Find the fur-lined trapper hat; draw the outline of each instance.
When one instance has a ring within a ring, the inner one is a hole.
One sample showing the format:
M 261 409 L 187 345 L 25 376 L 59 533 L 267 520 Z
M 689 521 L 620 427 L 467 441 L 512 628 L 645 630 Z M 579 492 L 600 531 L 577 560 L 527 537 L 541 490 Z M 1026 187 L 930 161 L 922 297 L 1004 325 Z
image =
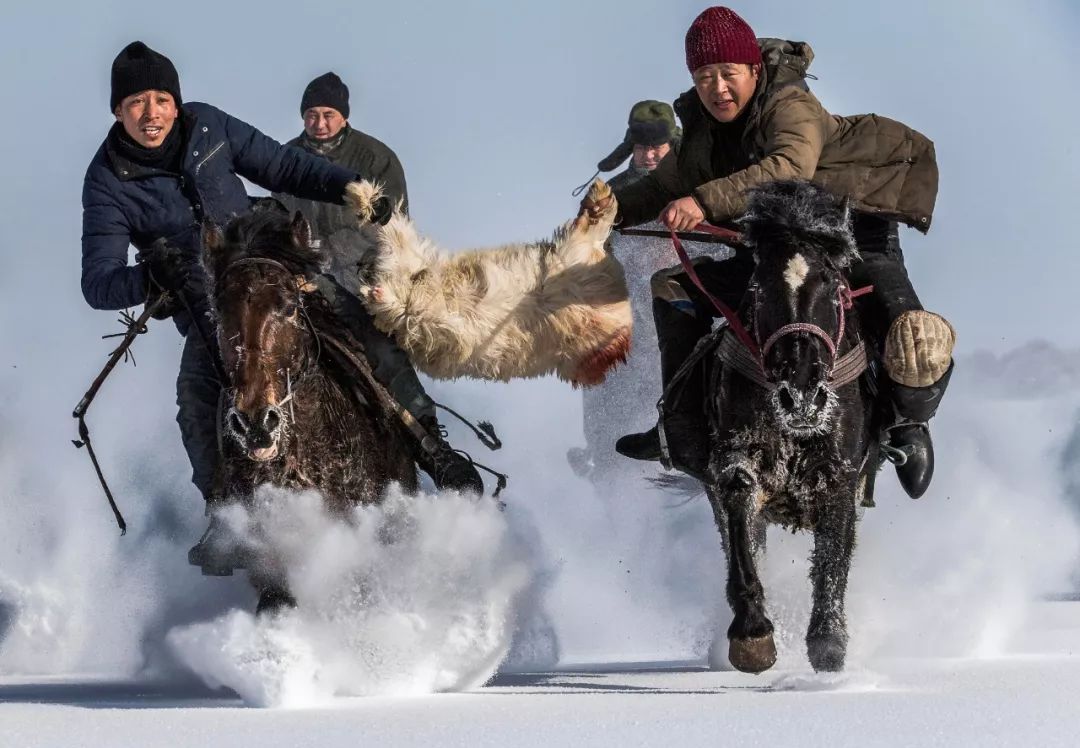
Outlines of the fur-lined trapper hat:
M 676 141 L 681 138 L 681 129 L 677 126 L 674 112 L 671 106 L 663 102 L 651 100 L 637 102 L 632 108 L 628 120 L 628 128 L 622 142 L 606 157 L 598 163 L 598 170 L 602 172 L 612 171 L 632 155 L 634 145 L 657 146 Z

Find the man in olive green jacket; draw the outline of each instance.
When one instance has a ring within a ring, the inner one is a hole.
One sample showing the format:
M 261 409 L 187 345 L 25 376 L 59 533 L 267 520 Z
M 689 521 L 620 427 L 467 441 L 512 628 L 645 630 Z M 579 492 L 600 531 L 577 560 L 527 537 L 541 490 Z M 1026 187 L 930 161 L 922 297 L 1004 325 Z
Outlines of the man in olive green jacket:
M 314 239 L 319 242 L 330 263 L 327 273 L 316 279 L 319 292 L 330 302 L 363 346 L 375 376 L 428 433 L 427 448 L 417 443 L 416 458 L 421 468 L 429 474 L 437 487 L 484 493 L 483 481 L 472 462 L 453 449 L 443 436 L 444 432 L 437 420 L 434 402 L 424 389 L 409 358 L 393 338 L 378 330 L 358 298 L 364 243 L 355 239 L 358 231 L 355 214 L 345 207 L 275 192 L 274 197 L 292 211 L 300 211 L 310 222 Z M 382 185 L 390 206 L 399 206 L 403 212 L 408 212 L 408 198 L 403 167 L 392 149 L 375 138 L 349 125 L 350 108 L 348 87 L 334 72 L 328 72 L 311 81 L 302 94 L 300 109 L 305 131 L 287 144 L 344 167 L 364 179 Z
M 684 130 L 681 146 L 644 179 L 616 192 L 623 228 L 658 217 L 672 230 L 691 230 L 704 220 L 717 225 L 739 218 L 746 208 L 746 190 L 777 179 L 808 179 L 853 200 L 853 232 L 863 260 L 851 269 L 852 284 L 875 286 L 865 322 L 884 336 L 884 358 L 897 418 L 889 433 L 889 443 L 907 457 L 896 469 L 904 489 L 915 499 L 926 491 L 933 473 L 933 452 L 927 422 L 935 413 L 951 374 L 954 331 L 942 317 L 924 310 L 908 278 L 897 236 L 900 222 L 926 233 L 931 225 L 938 175 L 933 143 L 904 124 L 876 115 L 841 117 L 829 114 L 809 91 L 804 80 L 813 54 L 808 44 L 757 38 L 745 21 L 727 7 L 706 9 L 693 23 L 686 36 L 686 57 L 695 86 L 674 103 Z M 663 380 L 668 383 L 699 339 L 710 330 L 713 310 L 678 265 L 656 274 L 652 281 L 654 318 L 659 333 Z M 704 383 L 699 376 L 664 418 L 682 421 L 677 432 L 703 434 L 696 443 L 670 445 L 672 462 L 691 474 L 702 475 L 709 459 L 702 400 Z M 752 256 L 742 252 L 722 263 L 699 258 L 694 267 L 709 289 L 732 307 L 739 306 L 753 270 Z M 660 459 L 660 437 L 655 429 L 621 438 L 615 448 L 624 455 L 640 459 Z

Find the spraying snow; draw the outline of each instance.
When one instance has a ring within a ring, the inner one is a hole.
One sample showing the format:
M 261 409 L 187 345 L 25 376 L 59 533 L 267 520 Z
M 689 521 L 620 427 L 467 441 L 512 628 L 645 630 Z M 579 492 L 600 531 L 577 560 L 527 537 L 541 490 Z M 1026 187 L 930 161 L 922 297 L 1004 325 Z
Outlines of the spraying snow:
M 212 686 L 227 685 L 253 705 L 293 707 L 321 705 L 334 696 L 371 695 L 410 695 L 478 687 L 490 678 L 508 650 L 516 624 L 514 603 L 530 583 L 529 561 L 521 546 L 515 545 L 507 523 L 494 502 L 451 495 L 409 497 L 394 489 L 383 505 L 356 508 L 347 524 L 327 515 L 316 492 L 294 494 L 265 486 L 256 497 L 256 510 L 232 518 L 260 527 L 260 542 L 270 543 L 277 553 L 299 607 L 257 619 L 248 612 L 232 611 L 214 621 L 176 628 L 168 634 L 168 642 L 181 660 Z

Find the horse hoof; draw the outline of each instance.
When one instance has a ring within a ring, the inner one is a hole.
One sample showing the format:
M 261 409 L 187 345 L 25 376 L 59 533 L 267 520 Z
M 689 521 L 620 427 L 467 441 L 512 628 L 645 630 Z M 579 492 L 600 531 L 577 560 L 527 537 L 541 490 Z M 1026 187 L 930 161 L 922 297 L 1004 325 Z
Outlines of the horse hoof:
M 740 639 L 736 638 L 730 639 L 728 657 L 731 664 L 738 670 L 742 672 L 757 674 L 769 669 L 776 663 L 777 653 L 773 637 L 771 633 L 764 636 Z
M 595 180 L 581 203 L 581 208 L 575 226 L 578 230 L 584 231 L 590 226 L 596 225 L 610 214 L 613 218 L 616 208 L 613 194 L 611 188 L 601 180 Z
M 838 672 L 844 669 L 846 653 L 846 643 L 836 637 L 820 637 L 807 640 L 808 657 L 813 668 L 817 672 Z
M 256 616 L 261 617 L 274 614 L 289 608 L 295 608 L 297 605 L 295 598 L 290 594 L 283 590 L 275 588 L 272 588 L 262 591 L 256 610 Z

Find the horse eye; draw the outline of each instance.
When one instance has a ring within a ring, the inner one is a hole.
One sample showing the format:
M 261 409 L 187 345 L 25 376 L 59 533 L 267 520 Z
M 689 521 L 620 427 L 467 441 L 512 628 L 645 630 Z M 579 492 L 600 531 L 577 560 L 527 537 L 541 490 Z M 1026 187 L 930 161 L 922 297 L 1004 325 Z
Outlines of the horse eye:
M 297 305 L 294 303 L 289 303 L 282 309 L 282 314 L 287 317 L 292 317 L 296 314 L 297 310 Z

